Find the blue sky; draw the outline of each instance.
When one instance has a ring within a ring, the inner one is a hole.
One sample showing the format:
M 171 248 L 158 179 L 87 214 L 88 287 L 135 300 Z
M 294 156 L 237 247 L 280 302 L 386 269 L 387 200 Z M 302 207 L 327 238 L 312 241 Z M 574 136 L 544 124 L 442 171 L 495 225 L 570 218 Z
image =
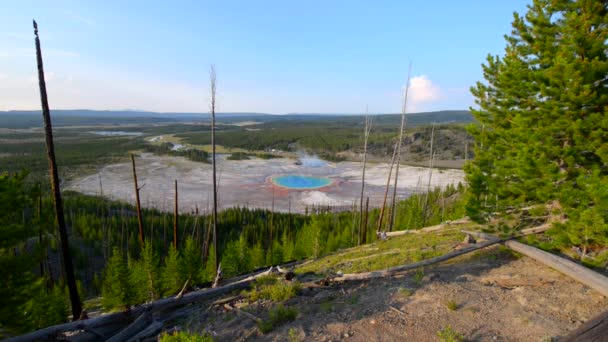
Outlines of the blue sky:
M 51 109 L 128 109 L 173 112 L 208 111 L 208 76 L 210 64 L 217 66 L 219 110 L 225 112 L 308 113 L 360 113 L 368 106 L 372 113 L 395 113 L 400 111 L 402 90 L 406 81 L 409 61 L 413 63 L 409 112 L 467 108 L 474 104 L 468 88 L 482 78 L 481 65 L 488 53 L 501 54 L 505 45 L 503 35 L 509 32 L 513 11 L 524 12 L 528 1 L 434 0 L 422 1 L 135 1 L 3 1 L 0 13 L 0 110 L 19 109 L 36 109 L 40 107 L 36 80 L 32 18 L 39 23 Z

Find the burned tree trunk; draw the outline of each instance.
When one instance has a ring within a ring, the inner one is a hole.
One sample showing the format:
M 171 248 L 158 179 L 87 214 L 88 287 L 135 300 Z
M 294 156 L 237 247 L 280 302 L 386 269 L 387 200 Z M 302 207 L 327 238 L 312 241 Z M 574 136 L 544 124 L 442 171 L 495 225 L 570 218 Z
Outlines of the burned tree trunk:
M 139 236 L 140 243 L 143 247 L 144 242 L 144 238 L 143 221 L 141 210 L 140 199 L 139 192 L 141 188 L 138 185 L 134 156 L 135 155 L 131 154 L 132 168 L 134 182 L 134 186 L 136 199 L 136 209 L 138 221 Z
M 69 294 L 71 304 L 73 319 L 78 320 L 82 312 L 82 308 L 79 296 L 77 290 L 76 283 L 70 250 L 66 224 L 63 210 L 63 206 L 55 154 L 51 119 L 50 115 L 43 67 L 43 63 L 37 25 L 35 21 L 33 23 L 34 28 L 39 84 L 46 143 L 49 168 L 49 173 L 52 193 L 61 244 L 61 252 Z

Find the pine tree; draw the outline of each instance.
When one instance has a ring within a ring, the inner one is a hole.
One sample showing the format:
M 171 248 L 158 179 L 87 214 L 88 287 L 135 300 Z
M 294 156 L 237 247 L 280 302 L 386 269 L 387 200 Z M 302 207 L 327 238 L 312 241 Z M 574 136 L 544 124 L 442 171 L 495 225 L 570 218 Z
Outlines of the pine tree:
M 162 271 L 162 286 L 164 295 L 174 295 L 178 293 L 183 285 L 185 281 L 183 278 L 182 273 L 180 269 L 181 265 L 181 258 L 179 253 L 175 247 L 171 244 L 168 255 L 165 257 L 163 270 Z
M 185 245 L 183 250 L 182 259 L 181 270 L 183 279 L 190 279 L 190 284 L 196 284 L 201 282 L 201 278 L 202 260 L 201 252 L 194 240 L 190 237 L 187 237 Z
M 470 129 L 476 140 L 475 159 L 466 166 L 467 178 L 471 190 L 467 210 L 471 217 L 482 219 L 495 210 L 530 203 L 547 203 L 557 200 L 564 209 L 569 219 L 567 223 L 559 226 L 552 232 L 558 241 L 579 246 L 585 249 L 594 243 L 606 244 L 608 232 L 608 146 L 606 142 L 608 138 L 608 77 L 608 45 L 608 5 L 605 1 L 583 0 L 534 0 L 524 18 L 515 13 L 512 33 L 506 37 L 507 44 L 504 57 L 489 56 L 483 68 L 485 83 L 479 82 L 471 89 L 479 108 L 471 111 L 480 124 Z
M 115 247 L 105 269 L 105 275 L 102 287 L 102 304 L 104 308 L 111 309 L 122 308 L 127 307 L 134 303 L 134 296 L 129 279 L 129 270 L 122 254 L 119 249 Z

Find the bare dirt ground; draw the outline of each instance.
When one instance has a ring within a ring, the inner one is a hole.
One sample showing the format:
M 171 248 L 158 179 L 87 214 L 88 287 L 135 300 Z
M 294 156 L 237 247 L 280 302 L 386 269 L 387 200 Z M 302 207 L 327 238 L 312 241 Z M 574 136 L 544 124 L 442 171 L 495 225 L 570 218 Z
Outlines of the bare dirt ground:
M 361 174 L 362 164 L 357 162 L 343 162 L 335 163 L 322 161 L 320 166 L 295 165 L 295 159 L 283 158 L 264 160 L 256 158 L 236 161 L 228 160 L 224 155 L 218 159 L 219 202 L 220 208 L 241 207 L 274 209 L 283 212 L 305 212 L 307 208 L 313 205 L 350 209 L 361 190 Z M 181 157 L 158 156 L 150 153 L 141 153 L 136 160 L 139 184 L 146 184 L 140 193 L 143 206 L 169 211 L 173 209 L 173 179 L 179 182 L 180 209 L 184 212 L 193 212 L 197 207 L 203 211 L 209 206 L 212 190 L 212 176 L 210 164 L 194 162 Z M 106 165 L 96 173 L 78 178 L 68 182 L 66 189 L 97 196 L 103 191 L 104 196 L 134 203 L 132 172 L 130 162 Z M 400 169 L 397 196 L 404 199 L 417 191 L 425 191 L 430 172 L 428 168 L 405 166 Z M 370 197 L 371 207 L 381 206 L 386 182 L 390 166 L 385 163 L 371 163 L 367 165 L 366 178 L 366 195 Z M 270 181 L 271 177 L 290 174 L 324 177 L 331 179 L 332 184 L 322 189 L 306 190 L 290 190 L 275 187 Z M 464 181 L 464 173 L 460 170 L 446 170 L 432 169 L 431 187 L 443 187 Z
M 438 332 L 450 327 L 467 341 L 547 341 L 566 334 L 608 307 L 608 299 L 591 289 L 527 257 L 519 258 L 499 247 L 489 247 L 484 251 L 427 269 L 422 278 L 420 272 L 417 280 L 414 272 L 402 277 L 349 283 L 314 289 L 305 289 L 297 296 L 285 302 L 285 306 L 298 309 L 297 319 L 266 334 L 261 334 L 252 320 L 221 308 L 208 310 L 208 304 L 180 324 L 180 328 L 197 332 L 208 332 L 220 341 L 412 341 L 439 341 Z M 265 319 L 272 302 L 250 304 L 247 310 L 260 318 Z

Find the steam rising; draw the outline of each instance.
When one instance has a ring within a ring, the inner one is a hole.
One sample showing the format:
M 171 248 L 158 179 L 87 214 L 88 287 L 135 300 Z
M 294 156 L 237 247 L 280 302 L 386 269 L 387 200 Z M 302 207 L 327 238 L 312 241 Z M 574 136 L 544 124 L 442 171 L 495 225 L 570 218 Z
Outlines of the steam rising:
M 307 154 L 306 152 L 298 152 L 299 157 L 299 161 L 301 162 L 303 166 L 308 167 L 321 167 L 326 166 L 326 162 L 320 159 L 318 156 L 314 155 Z

